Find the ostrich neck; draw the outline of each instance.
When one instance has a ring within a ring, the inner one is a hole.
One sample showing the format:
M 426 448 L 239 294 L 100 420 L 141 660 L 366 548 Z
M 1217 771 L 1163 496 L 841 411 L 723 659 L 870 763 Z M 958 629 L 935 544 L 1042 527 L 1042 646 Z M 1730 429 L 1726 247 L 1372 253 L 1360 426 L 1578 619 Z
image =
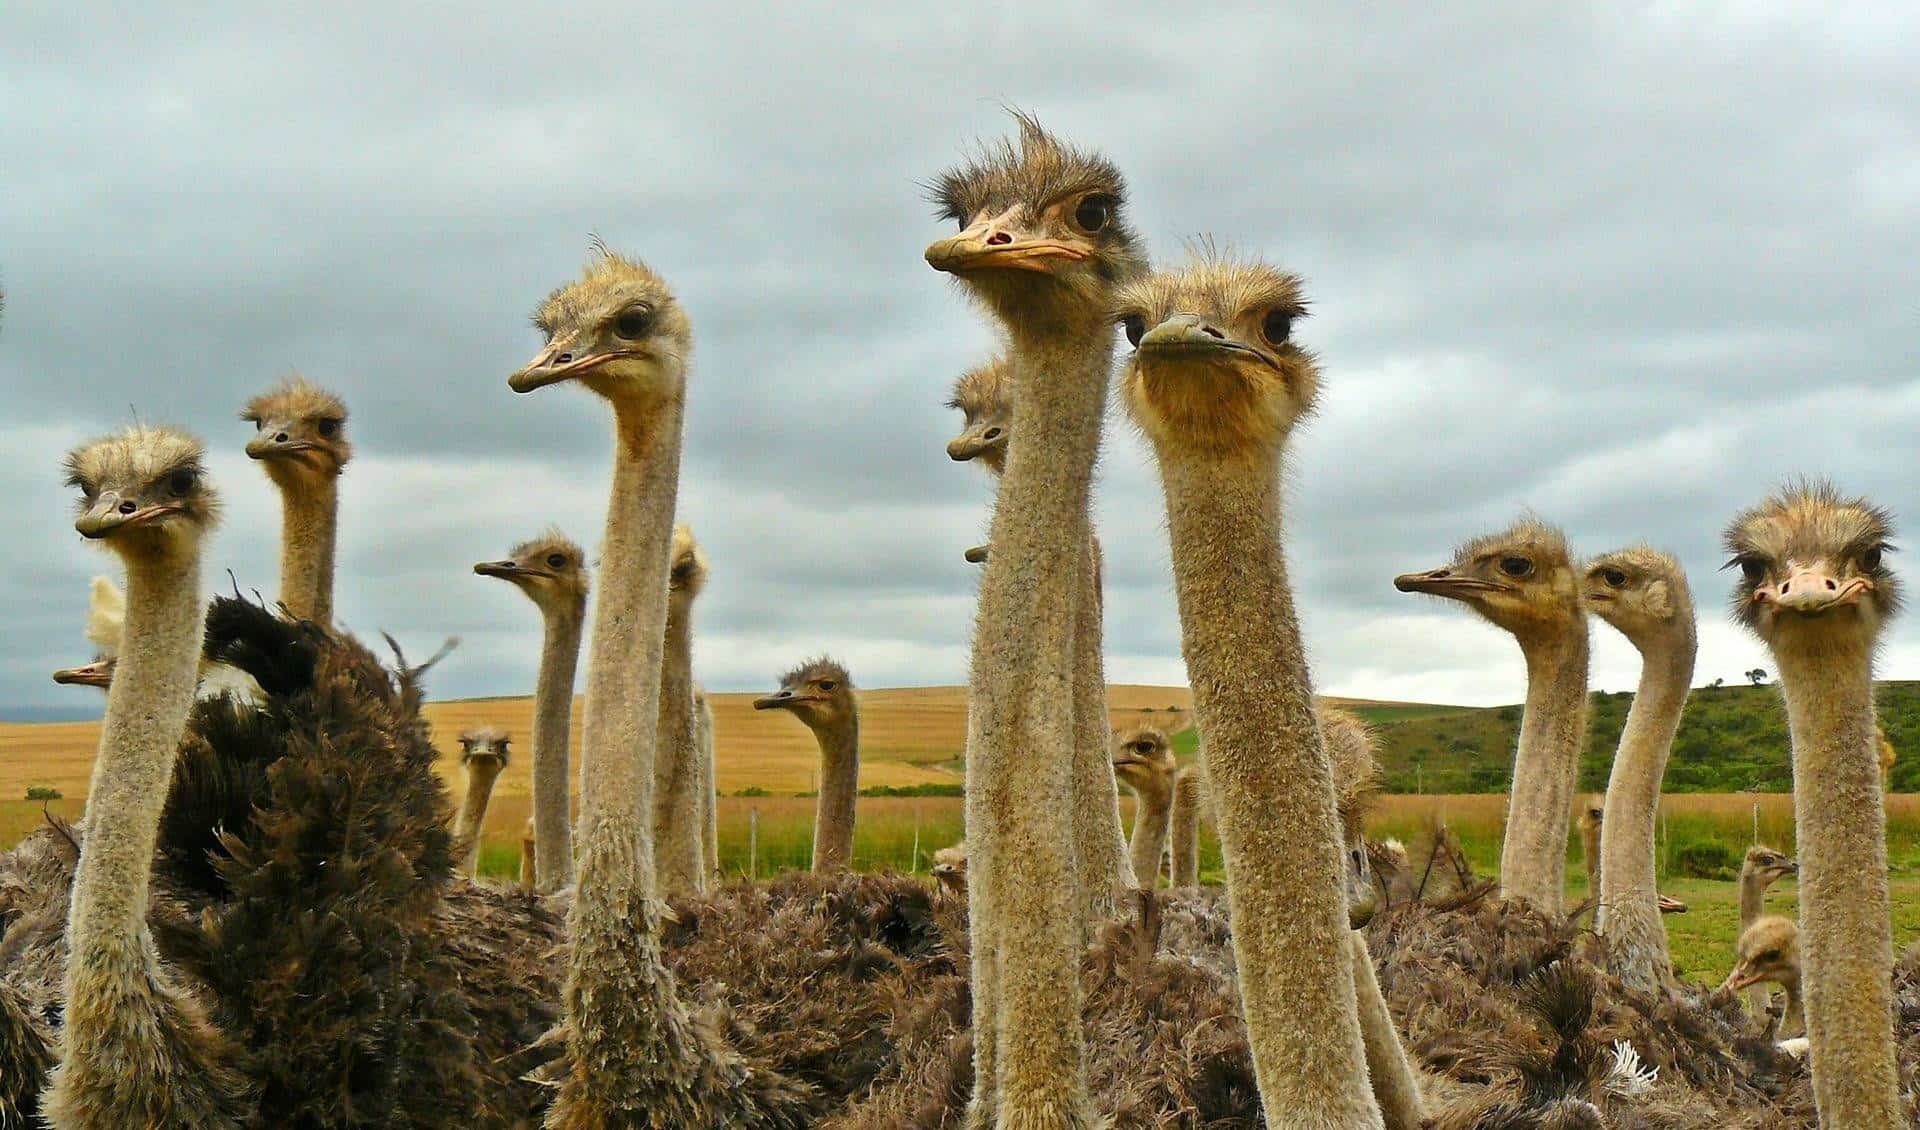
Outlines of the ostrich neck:
M 575 678 L 584 620 L 584 599 L 543 613 L 544 639 L 536 686 L 532 742 L 532 791 L 533 795 L 536 889 L 542 892 L 558 890 L 572 881 L 571 813 L 569 796 L 571 719 Z
M 1655 835 L 1662 778 L 1691 684 L 1696 650 L 1690 614 L 1683 618 L 1687 629 L 1677 640 L 1650 641 L 1642 650 L 1643 668 L 1610 774 L 1600 838 L 1601 861 L 1598 921 L 1599 932 L 1611 942 L 1610 953 L 1616 972 L 1631 985 L 1649 991 L 1671 979 L 1671 964 L 1664 927 L 1660 919 L 1656 881 Z
M 821 753 L 821 774 L 817 800 L 812 868 L 817 872 L 845 870 L 852 866 L 855 815 L 858 791 L 859 749 L 857 712 L 850 709 L 841 723 L 813 730 Z
M 280 599 L 296 617 L 331 626 L 338 503 L 338 479 L 331 475 L 288 481 L 282 485 L 283 506 Z
M 697 780 L 700 776 L 695 732 L 691 656 L 691 595 L 681 594 L 669 598 L 660 674 L 657 714 L 657 747 L 654 765 L 652 811 L 656 873 L 661 891 L 675 895 L 703 890 L 700 829 L 703 812 L 698 808 Z
M 457 825 L 457 837 L 462 843 L 464 870 L 469 876 L 476 873 L 486 812 L 488 808 L 491 794 L 501 769 L 498 763 L 490 762 L 484 765 L 468 767 L 468 783 Z
M 1795 813 L 1799 847 L 1804 1002 L 1814 1078 L 1815 1100 L 1822 1124 L 1862 1130 L 1888 1130 L 1906 1123 L 1900 1111 L 1894 1060 L 1890 979 L 1893 964 L 1883 798 L 1877 759 L 1870 650 L 1865 642 L 1831 638 L 1840 634 L 1815 621 L 1776 624 L 1774 646 L 1792 739 Z
M 1137 885 L 1143 889 L 1151 889 L 1156 883 L 1170 835 L 1173 803 L 1173 789 L 1170 783 L 1163 787 L 1155 786 L 1135 789 L 1137 804 L 1133 831 L 1129 846 L 1130 859 Z
M 1203 782 L 1197 770 L 1189 769 L 1176 780 L 1170 819 L 1171 851 L 1170 883 L 1175 888 L 1193 888 L 1199 886 L 1199 827 L 1206 798 Z
M 1528 691 L 1518 744 L 1500 870 L 1502 897 L 1525 898 L 1550 915 L 1562 911 L 1567 834 L 1580 746 L 1585 727 L 1588 642 L 1585 616 L 1570 619 L 1558 632 L 1520 641 L 1528 670 Z
M 1335 808 L 1331 764 L 1321 735 L 1283 557 L 1277 469 L 1268 460 L 1208 460 L 1176 440 L 1156 443 L 1167 499 L 1177 596 L 1204 762 L 1226 866 L 1235 957 L 1259 1089 L 1269 1125 L 1382 1126 L 1365 1070 L 1348 926 L 1341 833 Z
M 1743 933 L 1763 912 L 1766 890 L 1771 885 L 1766 876 L 1757 870 L 1744 867 L 1740 879 L 1738 899 L 1738 916 L 1739 930 Z
M 146 995 L 158 969 L 146 925 L 150 867 L 178 747 L 193 702 L 204 612 L 199 589 L 200 563 L 196 552 L 156 560 L 130 556 L 123 635 L 86 805 L 87 833 L 72 891 L 68 935 L 72 955 L 68 965 L 67 1048 L 99 1051 L 86 1027 L 115 1013 L 115 999 Z M 130 991 L 119 978 L 138 978 L 140 987 Z
M 1098 450 L 1110 363 L 1112 330 L 1105 319 L 1091 313 L 1079 324 L 1034 326 L 1010 319 L 1015 444 L 1010 444 L 990 533 L 991 546 L 977 609 L 971 676 L 966 817 L 975 875 L 969 885 L 975 960 L 976 1117 L 1022 1125 L 1064 1110 L 1061 1126 L 1079 1126 L 1087 1108 L 1078 968 L 1081 934 L 1078 875 L 1070 821 L 1060 819 L 1074 797 L 1074 644 L 1080 564 L 1087 551 L 1089 485 Z M 1017 1053 L 999 1056 L 1002 1040 Z

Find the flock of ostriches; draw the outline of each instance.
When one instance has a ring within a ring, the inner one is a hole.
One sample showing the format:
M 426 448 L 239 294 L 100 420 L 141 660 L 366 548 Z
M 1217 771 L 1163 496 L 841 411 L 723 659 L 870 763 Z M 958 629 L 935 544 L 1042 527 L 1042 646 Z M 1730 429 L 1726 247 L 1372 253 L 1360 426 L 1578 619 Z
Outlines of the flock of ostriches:
M 568 809 L 568 724 L 588 589 L 582 549 L 550 533 L 474 570 L 518 585 L 545 620 L 533 739 L 534 803 L 523 884 L 471 879 L 487 794 L 507 754 L 504 734 L 464 734 L 469 794 L 458 814 L 434 770 L 419 665 L 381 659 L 331 622 L 336 483 L 349 454 L 342 403 L 297 378 L 250 403 L 250 452 L 283 492 L 285 515 L 279 601 L 205 596 L 202 554 L 221 512 L 197 439 L 142 425 L 79 446 L 67 459 L 81 533 L 121 559 L 125 591 L 97 585 L 93 633 L 108 657 L 61 677 L 110 687 L 84 820 L 46 822 L 0 859 L 0 1126 L 88 1127 L 1255 1127 L 1908 1127 L 1920 1060 L 1920 977 L 1894 959 L 1871 679 L 1877 636 L 1898 605 L 1884 511 L 1819 484 L 1792 485 L 1735 518 L 1724 537 L 1738 573 L 1732 613 L 1773 650 L 1791 722 L 1801 921 L 1760 915 L 1765 886 L 1797 865 L 1765 847 L 1749 852 L 1737 967 L 1719 987 L 1683 982 L 1670 963 L 1655 883 L 1654 824 L 1662 773 L 1693 671 L 1695 607 L 1675 559 L 1640 547 L 1578 561 L 1559 531 L 1529 518 L 1395 584 L 1460 602 L 1516 637 L 1529 675 L 1498 885 L 1476 881 L 1444 827 L 1425 845 L 1368 844 L 1359 830 L 1375 783 L 1371 734 L 1313 699 L 1284 559 L 1280 467 L 1293 426 L 1314 410 L 1322 369 L 1294 334 L 1308 300 L 1297 276 L 1205 248 L 1177 270 L 1150 271 L 1113 165 L 1018 118 L 1018 140 L 986 148 L 933 183 L 941 212 L 959 228 L 925 250 L 1004 330 L 1004 357 L 961 378 L 952 403 L 967 419 L 948 452 L 999 474 L 971 665 L 964 846 L 940 854 L 937 882 L 850 871 L 858 730 L 849 675 L 828 659 L 801 665 L 759 707 L 791 710 L 817 732 L 824 764 L 813 873 L 720 883 L 715 863 L 712 723 L 690 674 L 691 611 L 706 565 L 675 511 L 693 329 L 664 279 L 605 247 L 535 313 L 547 344 L 507 381 L 516 393 L 578 383 L 612 408 L 617 448 L 587 657 L 578 819 Z M 1177 773 L 1163 733 L 1109 734 L 1101 660 L 1100 564 L 1087 504 L 1110 382 L 1157 457 L 1201 751 L 1200 772 Z M 1565 908 L 1563 875 L 1585 714 L 1589 615 L 1626 635 L 1645 660 L 1604 803 L 1583 812 L 1597 899 Z M 1225 889 L 1200 888 L 1194 843 L 1203 810 L 1223 844 Z M 1139 794 L 1131 843 L 1124 834 L 1115 776 Z M 1172 886 L 1155 889 L 1170 842 Z

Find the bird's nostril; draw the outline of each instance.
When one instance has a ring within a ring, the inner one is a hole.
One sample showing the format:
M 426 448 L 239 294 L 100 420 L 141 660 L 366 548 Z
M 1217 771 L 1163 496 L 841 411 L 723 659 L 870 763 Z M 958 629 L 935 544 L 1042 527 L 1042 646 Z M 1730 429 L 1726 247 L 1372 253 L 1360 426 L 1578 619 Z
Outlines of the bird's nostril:
M 1825 583 L 1826 588 L 1830 591 L 1837 589 L 1837 582 L 1832 579 L 1827 579 Z
M 1782 582 L 1780 590 L 1783 596 L 1790 592 L 1791 588 L 1791 581 Z
M 997 246 L 1009 244 L 1013 241 L 1011 235 L 1005 232 L 996 232 L 989 236 L 986 241 L 987 245 Z
M 120 503 L 118 507 L 118 511 L 123 514 L 133 514 L 137 508 L 137 504 L 129 500 Z
M 275 442 L 283 443 L 288 441 L 289 437 L 287 433 L 283 432 L 279 432 L 274 436 Z
M 570 363 L 573 359 L 572 353 L 561 353 L 555 359 L 555 364 L 565 364 Z
M 997 439 L 1001 434 L 1001 429 L 997 427 L 987 429 L 983 436 L 983 438 L 989 441 Z
M 1224 339 L 1224 334 L 1219 330 L 1210 326 L 1203 326 L 1202 331 L 1206 334 L 1217 339 Z

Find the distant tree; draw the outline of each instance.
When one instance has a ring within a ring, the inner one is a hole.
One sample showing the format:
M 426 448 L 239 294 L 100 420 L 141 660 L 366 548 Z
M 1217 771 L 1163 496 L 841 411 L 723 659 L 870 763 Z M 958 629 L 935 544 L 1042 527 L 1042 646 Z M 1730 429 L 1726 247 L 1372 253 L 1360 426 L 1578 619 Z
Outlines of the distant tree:
M 62 794 L 58 789 L 44 786 L 30 786 L 26 792 L 26 800 L 31 801 L 46 801 L 62 799 Z
M 1711 689 L 1720 689 L 1724 683 L 1724 678 L 1714 678 L 1709 685 Z
M 1766 670 L 1759 668 L 1755 668 L 1745 672 L 1745 676 L 1754 686 L 1758 686 L 1764 683 L 1768 676 Z

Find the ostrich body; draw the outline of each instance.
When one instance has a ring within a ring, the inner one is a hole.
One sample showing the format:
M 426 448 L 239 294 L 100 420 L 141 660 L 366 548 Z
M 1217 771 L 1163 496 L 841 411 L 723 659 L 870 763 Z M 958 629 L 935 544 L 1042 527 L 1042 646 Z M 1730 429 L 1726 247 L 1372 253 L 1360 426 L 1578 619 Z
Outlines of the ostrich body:
M 1003 143 L 937 180 L 935 198 L 961 231 L 928 247 L 928 264 L 952 274 L 1002 322 L 1009 336 L 1014 426 L 1022 439 L 1008 449 L 977 613 L 970 696 L 966 819 L 969 837 L 975 1055 L 974 1123 L 1015 1129 L 1081 1127 L 1088 1119 L 1078 966 L 1084 932 L 1082 889 L 1110 881 L 1081 867 L 1075 842 L 1076 820 L 1063 827 L 1060 814 L 1082 810 L 1076 788 L 1082 713 L 1076 713 L 1076 645 L 1082 638 L 1090 481 L 1098 450 L 1111 362 L 1111 304 L 1114 282 L 1138 274 L 1144 263 L 1121 213 L 1125 189 L 1118 171 L 1104 159 L 1072 149 L 1021 116 L 1019 148 Z M 1115 803 L 1110 771 L 1103 763 L 1111 808 Z M 1117 813 L 1109 837 L 1118 848 Z
M 1140 889 L 1155 887 L 1167 848 L 1174 801 L 1175 781 L 1180 772 L 1166 735 L 1156 727 L 1143 724 L 1115 734 L 1111 762 L 1115 776 L 1134 791 L 1137 800 L 1130 846 L 1131 869 Z
M 1527 516 L 1505 531 L 1468 542 L 1457 550 L 1451 565 L 1395 578 L 1400 591 L 1428 593 L 1462 602 L 1515 637 L 1528 665 L 1528 693 L 1516 755 L 1500 869 L 1501 896 L 1526 899 L 1550 915 L 1562 913 L 1568 823 L 1586 717 L 1588 631 L 1580 584 L 1564 535 L 1557 529 Z
M 1898 609 L 1898 584 L 1882 560 L 1891 531 L 1887 514 L 1862 499 L 1843 499 L 1826 483 L 1788 488 L 1733 520 L 1725 544 L 1743 575 L 1734 595 L 1733 615 L 1767 644 L 1779 672 L 1792 742 L 1806 1011 L 1816 1105 L 1823 1125 L 1859 1130 L 1889 1130 L 1906 1124 L 1895 1064 L 1890 976 L 1893 962 L 1886 855 L 1884 799 L 1875 743 L 1872 665 L 1883 625 Z
M 601 563 L 601 595 L 593 625 L 583 728 L 584 769 L 575 897 L 568 919 L 569 951 L 564 988 L 565 1047 L 546 1124 L 555 1130 L 778 1124 L 771 1112 L 744 1089 L 746 1070 L 718 1037 L 691 1020 L 661 959 L 650 828 L 660 672 L 666 629 L 670 556 L 681 444 L 686 362 L 692 346 L 689 320 L 663 281 L 641 263 L 604 251 L 589 263 L 580 279 L 552 293 L 534 316 L 548 345 L 508 382 L 518 393 L 576 380 L 610 404 L 615 420 L 617 451 Z
M 1382 1115 L 1371 1089 L 1356 1002 L 1355 952 L 1349 934 L 1347 871 L 1329 756 L 1317 720 L 1281 545 L 1279 463 L 1293 424 L 1313 408 L 1320 378 L 1313 357 L 1290 337 L 1305 301 L 1297 278 L 1261 265 L 1206 260 L 1126 288 L 1118 304 L 1134 352 L 1121 381 L 1130 413 L 1153 445 L 1165 490 L 1183 642 L 1225 863 L 1235 962 L 1262 1104 L 1269 1126 L 1381 1127 Z
M 199 588 L 202 537 L 217 524 L 218 501 L 202 472 L 203 448 L 186 435 L 162 429 L 130 429 L 77 450 L 68 458 L 69 481 L 83 493 L 77 530 L 116 551 L 127 568 L 127 607 L 118 672 L 111 688 L 88 800 L 88 831 L 74 883 L 68 922 L 63 1044 L 66 1056 L 53 1071 L 42 1105 L 43 1118 L 57 1130 L 136 1126 L 239 1127 L 252 1097 L 237 1047 L 208 1019 L 203 1004 L 160 962 L 147 923 L 150 873 L 178 747 L 193 700 L 205 612 Z
M 782 676 L 780 691 L 754 700 L 755 710 L 781 709 L 791 712 L 813 732 L 821 752 L 821 771 L 817 798 L 811 870 L 823 873 L 850 869 L 853 861 L 854 833 L 858 793 L 859 747 L 858 701 L 850 676 L 842 664 L 823 656 L 804 662 Z
M 674 527 L 668 584 L 668 607 L 658 703 L 658 733 L 652 795 L 652 814 L 657 890 L 665 896 L 703 892 L 707 881 L 703 837 L 708 813 L 699 796 L 707 781 L 700 759 L 691 664 L 691 606 L 703 588 L 707 574 L 706 560 L 685 524 Z
M 510 735 L 502 730 L 490 726 L 464 731 L 459 737 L 461 763 L 467 775 L 467 787 L 456 825 L 456 838 L 460 845 L 462 871 L 470 877 L 477 874 L 486 814 L 495 783 L 510 761 Z
M 1743 928 L 1736 946 L 1736 963 L 1723 985 L 1727 989 L 1757 991 L 1760 984 L 1770 982 L 1780 985 L 1786 995 L 1784 1018 L 1776 1034 L 1783 1039 L 1797 1038 L 1806 1032 L 1805 1006 L 1802 993 L 1802 970 L 1800 956 L 1800 930 L 1795 920 L 1782 916 L 1761 916 Z
M 283 497 L 283 519 L 280 600 L 296 618 L 309 619 L 324 627 L 331 626 L 338 502 L 338 480 L 352 454 L 346 435 L 347 409 L 339 397 L 295 374 L 247 403 L 241 418 L 256 425 L 257 433 L 247 445 L 248 456 L 259 461 Z
M 543 642 L 535 689 L 532 746 L 532 806 L 534 889 L 552 892 L 571 884 L 573 859 L 570 793 L 570 746 L 574 686 L 590 581 L 584 551 L 556 529 L 514 547 L 506 559 L 475 564 L 474 573 L 507 580 L 520 589 L 539 610 L 543 626 Z
M 1144 879 L 1138 876 L 1137 836 L 1130 842 L 1124 834 L 1119 814 L 1115 773 L 1105 757 L 1110 735 L 1103 658 L 1103 596 L 1101 552 L 1098 538 L 1090 535 L 1076 610 L 1074 652 L 1074 842 L 1079 868 L 1082 915 L 1089 941 L 1095 928 L 1112 915 L 1116 893 L 1133 885 L 1150 890 L 1157 880 L 1158 864 Z M 996 358 L 965 373 L 957 380 L 948 406 L 964 413 L 963 429 L 947 446 L 948 455 L 956 461 L 978 461 L 998 478 L 1004 472 L 1007 449 L 1013 435 L 1012 367 L 1006 358 Z M 967 549 L 965 559 L 977 565 L 988 560 L 988 546 Z
M 1630 986 L 1649 993 L 1672 983 L 1673 975 L 1656 883 L 1656 831 L 1662 778 L 1690 688 L 1697 646 L 1694 606 L 1685 573 L 1674 556 L 1638 546 L 1603 555 L 1587 565 L 1584 587 L 1585 601 L 1594 614 L 1623 634 L 1642 655 L 1643 669 L 1610 773 L 1600 838 L 1600 880 L 1596 930 L 1608 943 L 1608 965 Z
M 1799 866 L 1793 859 L 1774 849 L 1757 844 L 1749 847 L 1744 857 L 1739 879 L 1737 952 L 1739 937 L 1764 914 L 1765 892 L 1773 883 L 1786 876 L 1796 874 Z M 1748 994 L 1750 1006 L 1757 1013 L 1767 1005 L 1765 991 L 1754 987 Z

